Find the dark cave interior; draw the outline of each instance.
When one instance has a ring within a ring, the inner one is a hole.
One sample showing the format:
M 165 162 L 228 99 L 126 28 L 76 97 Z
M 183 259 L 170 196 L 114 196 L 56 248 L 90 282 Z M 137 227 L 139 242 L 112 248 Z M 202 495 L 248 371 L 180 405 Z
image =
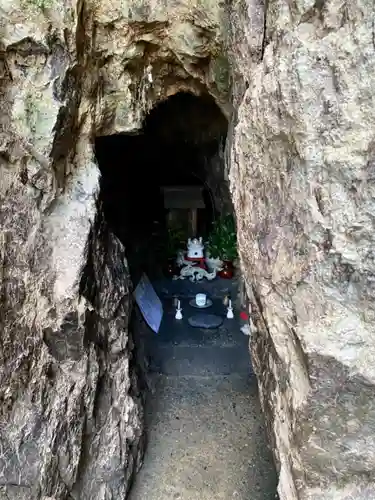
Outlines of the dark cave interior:
M 142 272 L 146 272 L 150 277 L 161 270 L 159 264 L 163 257 L 157 250 L 163 246 L 159 244 L 168 237 L 168 209 L 165 208 L 162 187 L 179 186 L 201 186 L 204 208 L 198 209 L 196 228 L 198 234 L 190 234 L 186 219 L 187 210 L 177 210 L 177 222 L 184 234 L 184 239 L 195 236 L 206 237 L 212 221 L 229 203 L 229 191 L 224 175 L 223 147 L 225 143 L 228 123 L 226 119 L 212 98 L 207 95 L 198 97 L 188 93 L 179 93 L 158 104 L 148 115 L 144 121 L 143 128 L 138 134 L 122 134 L 97 137 L 95 143 L 95 151 L 101 174 L 100 191 L 100 199 L 108 225 L 125 246 L 133 280 Z

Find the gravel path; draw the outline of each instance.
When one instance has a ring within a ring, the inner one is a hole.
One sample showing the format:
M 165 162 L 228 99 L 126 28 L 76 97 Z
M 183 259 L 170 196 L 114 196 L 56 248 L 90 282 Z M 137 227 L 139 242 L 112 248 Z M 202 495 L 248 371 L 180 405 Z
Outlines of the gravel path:
M 184 321 L 176 322 L 170 299 L 163 299 L 165 314 L 159 335 L 150 336 L 149 353 L 152 370 L 153 392 L 150 396 L 146 412 L 148 443 L 143 466 L 138 474 L 129 498 L 135 500 L 274 500 L 276 496 L 276 474 L 266 439 L 255 377 L 252 373 L 248 347 L 248 338 L 241 333 L 238 320 L 226 320 L 218 330 L 201 330 L 190 327 L 185 319 L 195 311 L 188 307 L 188 299 L 191 293 L 188 285 L 180 285 L 179 296 L 183 299 Z M 229 285 L 218 280 L 213 284 L 206 284 L 215 304 L 209 312 L 226 316 L 222 304 L 222 287 Z
M 234 375 L 229 377 L 202 378 L 188 377 L 172 377 L 158 376 L 155 385 L 155 390 L 148 411 L 149 418 L 148 427 L 149 442 L 144 464 L 136 479 L 130 500 L 227 500 L 231 499 L 244 500 L 270 500 L 275 498 L 275 470 L 267 447 L 255 383 Z

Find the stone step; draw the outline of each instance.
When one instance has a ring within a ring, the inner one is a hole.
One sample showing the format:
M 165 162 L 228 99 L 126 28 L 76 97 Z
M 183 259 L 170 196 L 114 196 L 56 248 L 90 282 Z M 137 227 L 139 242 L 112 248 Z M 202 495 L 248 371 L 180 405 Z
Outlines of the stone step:
M 155 345 L 150 358 L 150 371 L 167 375 L 176 376 L 191 376 L 189 375 L 204 376 L 231 375 L 231 374 L 252 375 L 253 373 L 251 364 L 250 355 L 242 346 L 204 346 L 196 347 L 180 345 Z

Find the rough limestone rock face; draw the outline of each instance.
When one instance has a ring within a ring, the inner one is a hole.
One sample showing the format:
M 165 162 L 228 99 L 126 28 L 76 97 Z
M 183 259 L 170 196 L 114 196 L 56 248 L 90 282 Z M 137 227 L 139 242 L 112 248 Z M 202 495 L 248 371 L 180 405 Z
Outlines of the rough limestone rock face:
M 233 0 L 231 7 L 231 30 L 227 53 L 223 44 L 229 30 L 224 6 L 215 0 L 174 1 L 167 5 L 159 0 L 120 1 L 0 0 L 0 334 L 0 497 L 9 500 L 107 500 L 124 498 L 141 460 L 143 443 L 143 415 L 133 356 L 132 335 L 128 327 L 131 308 L 131 289 L 124 248 L 108 228 L 98 196 L 100 181 L 92 146 L 94 136 L 139 130 L 146 113 L 160 101 L 179 91 L 211 94 L 227 117 L 231 115 L 229 75 L 230 71 L 235 115 L 229 131 L 231 188 L 237 215 L 242 264 L 259 331 L 252 339 L 252 350 L 270 435 L 280 473 L 280 499 L 331 500 L 375 498 L 374 473 L 375 413 L 371 402 L 375 383 L 374 308 L 375 256 L 374 252 L 375 80 L 374 7 L 372 0 L 347 1 L 341 0 Z
M 141 460 L 143 441 L 143 414 L 134 366 L 132 336 L 128 327 L 131 305 L 131 290 L 124 249 L 107 226 L 100 204 L 96 206 L 100 181 L 92 146 L 95 135 L 138 131 L 145 115 L 156 103 L 183 89 L 198 95 L 204 91 L 214 96 L 224 113 L 229 114 L 228 83 L 228 64 L 223 51 L 223 10 L 216 1 L 175 1 L 166 9 L 164 2 L 152 0 L 131 2 L 122 1 L 0 0 L 0 332 L 0 498 L 8 500 L 119 500 L 125 497 Z
M 232 53 L 234 69 L 236 103 L 238 110 L 231 150 L 231 187 L 237 216 L 241 259 L 259 330 L 252 340 L 252 354 L 259 379 L 260 393 L 280 473 L 279 490 L 281 500 L 363 500 L 375 497 L 375 408 L 373 402 L 375 383 L 375 122 L 375 71 L 374 4 L 372 0 L 344 1 L 268 0 L 266 13 L 258 0 L 247 0 L 243 3 L 234 1 L 232 16 Z

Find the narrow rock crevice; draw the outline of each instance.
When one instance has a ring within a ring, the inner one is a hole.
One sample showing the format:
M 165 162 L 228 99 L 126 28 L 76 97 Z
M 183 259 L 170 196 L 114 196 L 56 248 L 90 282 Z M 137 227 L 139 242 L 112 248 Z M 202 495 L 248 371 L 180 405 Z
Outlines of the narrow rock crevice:
M 99 197 L 96 206 L 96 216 L 91 228 L 86 249 L 87 260 L 82 272 L 80 287 L 80 295 L 86 299 L 92 308 L 85 325 L 88 343 L 94 346 L 99 371 L 96 390 L 93 401 L 91 426 L 90 433 L 85 435 L 85 448 L 90 449 L 90 453 L 82 467 L 80 478 L 74 489 L 75 494 L 81 494 L 80 498 L 89 498 L 102 481 L 99 466 L 106 469 L 105 490 L 115 498 L 119 495 L 126 497 L 134 475 L 139 467 L 143 453 L 144 442 L 143 405 L 138 383 L 138 376 L 130 323 L 132 304 L 131 293 L 132 289 L 124 247 L 108 226 L 104 212 L 103 205 Z M 105 432 L 105 439 L 112 441 L 112 456 L 107 456 L 101 465 L 97 458 L 91 456 L 96 447 L 98 456 L 103 452 L 96 444 L 98 433 Z
M 265 50 L 268 43 L 267 36 L 267 14 L 269 6 L 269 0 L 263 0 L 263 6 L 262 4 L 263 12 L 263 36 L 261 45 L 261 49 L 260 60 L 263 61 L 264 57 Z

